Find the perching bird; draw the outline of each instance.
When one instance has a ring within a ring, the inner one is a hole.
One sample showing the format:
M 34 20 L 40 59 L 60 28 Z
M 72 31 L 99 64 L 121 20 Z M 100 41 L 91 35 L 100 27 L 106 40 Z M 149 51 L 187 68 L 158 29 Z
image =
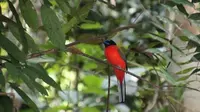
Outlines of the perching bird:
M 111 65 L 116 66 L 124 70 L 127 70 L 127 67 L 125 58 L 120 51 L 116 44 L 113 40 L 106 40 L 105 42 L 104 40 L 105 49 L 104 54 L 105 52 L 105 58 L 106 56 L 107 60 Z M 115 75 L 116 75 L 118 82 L 119 99 L 120 102 L 125 102 L 126 89 L 125 80 L 125 72 L 115 67 L 113 67 Z

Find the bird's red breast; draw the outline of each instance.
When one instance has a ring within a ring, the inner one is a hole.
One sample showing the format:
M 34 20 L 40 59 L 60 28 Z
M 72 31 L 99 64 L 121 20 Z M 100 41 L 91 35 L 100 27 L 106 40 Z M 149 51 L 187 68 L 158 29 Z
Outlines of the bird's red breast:
M 115 45 L 111 45 L 105 48 L 105 55 L 107 59 L 108 62 L 113 65 L 118 66 L 123 69 L 125 70 L 126 68 L 126 64 L 124 60 L 121 56 L 119 52 L 119 50 L 117 46 Z M 121 84 L 124 78 L 125 72 L 119 69 L 115 68 L 114 67 L 114 71 L 117 78 L 120 82 Z

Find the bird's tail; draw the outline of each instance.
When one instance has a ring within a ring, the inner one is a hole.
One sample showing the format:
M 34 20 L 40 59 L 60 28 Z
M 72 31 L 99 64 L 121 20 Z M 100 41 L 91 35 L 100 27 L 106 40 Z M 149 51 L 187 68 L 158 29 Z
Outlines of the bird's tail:
M 118 88 L 119 98 L 119 102 L 124 103 L 125 102 L 126 88 L 125 77 L 122 82 L 118 81 Z

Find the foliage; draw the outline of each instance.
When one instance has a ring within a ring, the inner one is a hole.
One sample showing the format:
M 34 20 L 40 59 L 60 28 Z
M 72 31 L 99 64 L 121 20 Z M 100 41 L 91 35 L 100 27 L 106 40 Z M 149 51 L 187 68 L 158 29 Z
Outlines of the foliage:
M 127 83 L 128 87 L 127 92 L 128 93 L 125 104 L 118 104 L 116 84 L 116 79 L 111 76 L 110 101 L 109 106 L 111 110 L 138 112 L 148 111 L 161 112 L 167 112 L 171 110 L 173 105 L 182 106 L 183 96 L 183 92 L 187 86 L 190 76 L 200 71 L 197 67 L 193 67 L 181 69 L 176 73 L 172 73 L 168 68 L 173 65 L 179 67 L 195 61 L 199 61 L 199 47 L 200 41 L 199 36 L 192 33 L 186 29 L 182 28 L 178 21 L 170 19 L 169 12 L 179 15 L 199 27 L 200 13 L 189 14 L 184 6 L 194 7 L 194 3 L 200 3 L 197 1 L 190 2 L 187 0 L 175 0 L 164 2 L 157 0 L 150 1 L 142 0 L 113 0 L 116 4 L 101 0 L 44 0 L 43 2 L 39 0 L 19 0 L 19 5 L 16 1 L 4 0 L 0 2 L 0 62 L 1 71 L 0 72 L 0 93 L 5 94 L 0 96 L 0 102 L 6 102 L 0 104 L 0 111 L 13 108 L 9 94 L 9 90 L 16 91 L 23 98 L 23 103 L 28 105 L 28 110 L 21 109 L 22 112 L 36 111 L 55 112 L 62 110 L 89 112 L 95 112 L 106 111 L 107 102 L 106 104 L 108 84 L 108 74 L 111 75 L 112 71 L 105 62 L 102 43 L 105 39 L 114 39 L 123 52 L 127 57 L 129 72 L 132 73 L 132 69 L 144 69 L 137 73 L 133 70 L 142 79 L 134 80 L 130 78 Z M 173 58 L 174 53 L 187 57 L 185 50 L 196 48 L 191 58 L 180 62 Z M 183 49 L 172 42 L 177 38 L 181 41 L 187 43 L 186 47 Z M 172 25 L 175 29 L 171 34 L 167 25 Z M 181 36 L 176 34 L 177 30 L 181 32 Z M 134 83 L 137 86 L 131 87 Z M 10 12 L 13 15 L 9 16 Z

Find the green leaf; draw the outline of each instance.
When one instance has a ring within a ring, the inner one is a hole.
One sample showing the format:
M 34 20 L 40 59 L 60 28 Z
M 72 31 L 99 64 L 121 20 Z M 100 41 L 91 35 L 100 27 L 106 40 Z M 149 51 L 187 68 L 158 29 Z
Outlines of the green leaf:
M 27 76 L 33 80 L 36 80 L 34 79 L 38 78 L 38 74 L 34 71 L 33 71 L 28 67 L 26 67 L 22 69 L 22 72 L 26 74 Z
M 199 44 L 200 44 L 200 39 L 198 37 L 187 30 L 185 29 L 180 30 L 183 31 L 181 32 L 191 40 Z
M 24 29 L 19 18 L 19 16 L 14 6 L 10 0 L 7 0 L 9 7 L 13 14 L 16 20 L 18 28 L 19 34 L 20 32 L 20 37 L 22 41 L 21 40 L 23 47 L 24 54 L 25 52 L 27 55 L 28 51 L 28 45 L 26 37 L 25 39 L 25 34 Z
M 94 107 L 85 107 L 81 109 L 82 111 L 83 112 L 99 112 L 101 111 Z
M 194 6 L 193 3 L 192 3 L 187 0 L 172 0 L 173 2 L 177 4 L 188 5 L 193 7 Z
M 188 79 L 191 75 L 187 75 L 185 76 L 181 77 L 176 81 L 184 81 Z
M 26 62 L 25 61 L 26 56 L 25 56 L 24 52 L 20 51 L 18 47 L 16 46 L 9 40 L 1 34 L 0 35 L 0 46 L 7 51 L 7 53 L 11 55 L 16 59 L 22 62 Z
M 62 11 L 66 14 L 70 14 L 72 8 L 68 2 L 69 1 L 63 0 L 56 0 L 57 3 Z
M 189 18 L 190 19 L 196 20 L 200 20 L 200 13 L 194 13 L 190 15 Z
M 65 49 L 65 36 L 62 30 L 61 25 L 61 24 L 58 18 L 52 9 L 47 7 L 48 6 L 43 5 L 41 8 L 41 11 L 42 21 L 45 29 L 51 42 L 57 47 L 63 50 Z
M 39 112 L 39 110 L 36 105 L 24 92 L 13 83 L 10 83 L 10 85 L 22 98 L 27 104 L 35 110 L 35 112 Z
M 40 64 L 30 64 L 28 68 L 32 71 L 36 72 L 34 73 L 38 75 L 38 77 L 51 86 L 59 90 L 61 90 L 60 86 L 52 79 Z
M 91 93 L 101 95 L 105 95 L 105 91 L 101 88 L 102 84 L 103 78 L 98 77 L 93 75 L 87 75 L 89 76 L 85 76 L 83 79 L 83 81 L 87 86 L 84 90 L 83 92 L 86 93 Z
M 200 71 L 200 69 L 196 69 L 189 75 L 191 75 Z
M 19 78 L 20 74 L 21 76 L 20 70 L 16 68 L 16 66 L 8 62 L 6 62 L 5 65 L 9 74 L 14 78 L 16 79 Z
M 68 21 L 65 25 L 64 23 L 63 29 L 65 33 L 67 33 L 75 26 L 82 20 L 86 18 L 89 12 L 93 5 L 93 1 L 92 3 L 89 3 L 87 4 L 83 7 L 77 11 L 77 13 L 78 17 L 73 17 L 73 18 L 69 20 L 69 23 Z
M 42 94 L 44 95 L 48 95 L 47 91 L 46 90 L 43 86 L 38 83 L 34 81 L 32 81 L 32 83 L 37 90 Z M 30 87 L 30 89 L 31 89 L 31 88 Z
M 33 51 L 38 51 L 38 48 L 33 39 L 30 35 L 25 32 L 25 37 L 27 40 L 28 44 L 28 48 Z M 16 39 L 21 43 L 22 43 L 22 38 L 21 40 L 20 34 L 18 30 L 18 26 L 17 28 L 16 26 L 12 24 L 8 24 L 8 26 L 11 32 Z
M 186 15 L 187 17 L 189 15 L 182 4 L 178 4 L 177 7 L 179 10 L 180 11 Z
M 160 76 L 170 83 L 170 84 L 175 85 L 176 83 L 175 79 L 166 71 L 166 70 L 162 69 L 161 70 L 162 73 L 157 74 Z
M 0 96 L 0 107 L 2 107 L 0 110 L 0 112 L 13 112 L 13 102 L 11 98 L 7 96 Z M 1 111 L 2 110 L 4 111 Z
M 93 75 L 88 75 L 83 78 L 83 82 L 88 86 L 92 86 L 97 88 L 101 88 L 102 82 L 103 80 L 104 79 Z
M 99 95 L 103 95 L 103 97 L 106 93 L 104 92 L 106 91 L 100 88 L 96 88 L 95 86 L 92 87 L 88 87 L 83 90 L 84 93 L 90 93 Z
M 36 93 L 37 95 L 38 91 L 36 91 L 36 87 L 33 85 L 33 81 L 36 81 L 32 79 L 23 73 L 22 72 L 20 76 L 19 76 L 27 86 L 35 95 Z
M 191 67 L 180 71 L 176 73 L 177 75 L 180 74 L 185 74 L 193 70 L 195 67 Z
M 85 23 L 81 24 L 80 28 L 83 29 L 88 30 L 97 29 L 101 29 L 103 27 L 100 23 L 96 22 L 97 23 Z
M 22 15 L 24 19 L 28 25 L 30 27 L 34 29 L 35 30 L 37 30 L 38 26 L 38 21 L 39 23 L 36 11 L 32 8 L 34 8 L 33 5 L 30 0 L 19 0 L 19 4 L 21 12 Z
M 5 84 L 5 79 L 1 70 L 0 71 L 0 88 L 4 88 Z

